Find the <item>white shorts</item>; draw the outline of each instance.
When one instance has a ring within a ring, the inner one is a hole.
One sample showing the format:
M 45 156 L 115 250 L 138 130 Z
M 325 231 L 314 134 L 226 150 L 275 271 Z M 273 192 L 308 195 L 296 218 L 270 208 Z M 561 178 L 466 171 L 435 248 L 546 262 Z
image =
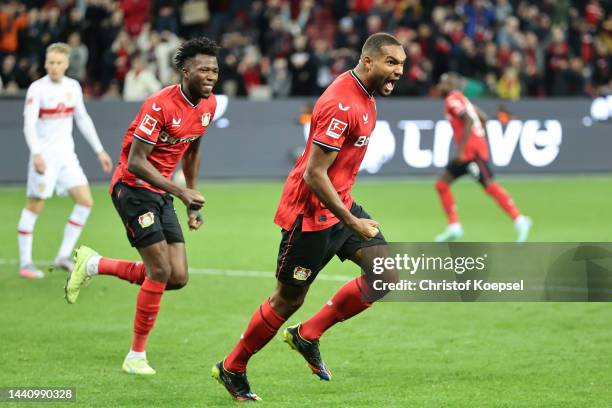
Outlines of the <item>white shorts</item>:
M 35 171 L 31 158 L 28 166 L 27 197 L 43 199 L 51 198 L 55 189 L 56 194 L 61 196 L 68 194 L 69 190 L 77 186 L 88 185 L 87 179 L 81 167 L 75 152 L 65 153 L 53 155 L 47 154 L 42 155 L 46 165 L 46 170 L 44 174 L 40 174 Z

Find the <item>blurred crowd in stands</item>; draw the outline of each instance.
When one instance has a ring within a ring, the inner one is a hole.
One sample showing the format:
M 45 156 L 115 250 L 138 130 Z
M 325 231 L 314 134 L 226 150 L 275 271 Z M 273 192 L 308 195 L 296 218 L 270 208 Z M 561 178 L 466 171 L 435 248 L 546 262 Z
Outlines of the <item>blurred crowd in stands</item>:
M 93 97 L 140 100 L 164 86 L 177 82 L 179 77 L 172 64 L 174 52 L 183 39 L 205 35 L 217 40 L 222 47 L 219 59 L 221 78 L 215 92 L 261 99 L 276 97 L 318 95 L 339 74 L 355 65 L 364 39 L 374 32 L 385 31 L 395 34 L 405 46 L 408 57 L 402 79 L 396 86 L 395 95 L 425 96 L 435 94 L 438 78 L 443 72 L 454 70 L 468 78 L 466 92 L 472 96 L 496 96 L 512 100 L 524 97 L 599 95 L 612 93 L 612 0 L 343 0 L 67 0 L 0 0 L 0 75 L 3 93 L 19 92 L 44 74 L 45 47 L 51 43 L 64 40 L 72 47 L 68 75 L 80 81 L 86 94 Z

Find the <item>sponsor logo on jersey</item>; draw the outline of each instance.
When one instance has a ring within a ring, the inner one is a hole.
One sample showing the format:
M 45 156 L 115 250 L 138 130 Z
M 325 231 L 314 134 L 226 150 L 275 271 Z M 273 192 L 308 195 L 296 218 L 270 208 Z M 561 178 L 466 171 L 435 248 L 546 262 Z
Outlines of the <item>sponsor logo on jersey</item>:
M 326 135 L 335 139 L 339 139 L 346 129 L 347 129 L 348 125 L 347 123 L 339 120 L 333 117 L 326 132 Z
M 368 145 L 369 141 L 369 136 L 359 136 L 354 145 L 356 147 L 363 147 Z
M 139 125 L 139 129 L 148 135 L 152 135 L 153 132 L 158 121 L 149 115 L 147 113 Z
M 210 113 L 206 113 L 202 115 L 201 119 L 201 123 L 203 127 L 207 127 L 210 123 L 211 115 Z
M 301 281 L 305 281 L 311 276 L 312 272 L 312 270 L 300 266 L 296 266 L 294 269 L 293 274 L 294 279 Z
M 139 225 L 143 228 L 145 228 L 149 227 L 154 224 L 154 215 L 152 212 L 148 212 L 144 214 L 143 214 L 138 217 L 138 221 Z
M 200 137 L 199 135 L 190 137 L 183 138 L 175 137 L 170 137 L 170 136 L 166 131 L 162 131 L 159 136 L 159 140 L 162 142 L 170 144 L 184 143 L 188 143 L 193 141 Z

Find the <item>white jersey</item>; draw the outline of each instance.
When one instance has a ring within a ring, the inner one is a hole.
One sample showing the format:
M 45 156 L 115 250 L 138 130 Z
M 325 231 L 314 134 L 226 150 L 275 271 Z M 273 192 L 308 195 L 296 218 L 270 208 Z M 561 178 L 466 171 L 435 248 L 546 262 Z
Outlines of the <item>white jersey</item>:
M 84 105 L 81 86 L 76 80 L 66 77 L 59 82 L 53 82 L 48 75 L 30 84 L 27 92 L 24 110 L 24 133 L 31 154 L 43 154 L 47 157 L 55 156 L 59 158 L 68 156 L 74 153 L 74 142 L 72 134 L 74 118 L 80 131 L 96 153 L 104 151 L 93 123 Z

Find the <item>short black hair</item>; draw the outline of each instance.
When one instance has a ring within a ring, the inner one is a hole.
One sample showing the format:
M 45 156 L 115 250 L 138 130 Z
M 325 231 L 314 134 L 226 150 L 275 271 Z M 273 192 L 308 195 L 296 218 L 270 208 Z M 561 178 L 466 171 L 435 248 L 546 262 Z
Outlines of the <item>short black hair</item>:
M 376 54 L 380 53 L 382 47 L 389 45 L 395 45 L 400 46 L 402 45 L 399 40 L 392 35 L 384 32 L 380 32 L 371 35 L 367 38 L 362 48 L 362 54 Z
M 206 37 L 197 37 L 199 38 L 194 38 L 183 43 L 178 49 L 174 59 L 174 63 L 179 70 L 182 69 L 186 61 L 194 57 L 199 54 L 207 55 L 217 57 L 219 48 L 216 42 Z

